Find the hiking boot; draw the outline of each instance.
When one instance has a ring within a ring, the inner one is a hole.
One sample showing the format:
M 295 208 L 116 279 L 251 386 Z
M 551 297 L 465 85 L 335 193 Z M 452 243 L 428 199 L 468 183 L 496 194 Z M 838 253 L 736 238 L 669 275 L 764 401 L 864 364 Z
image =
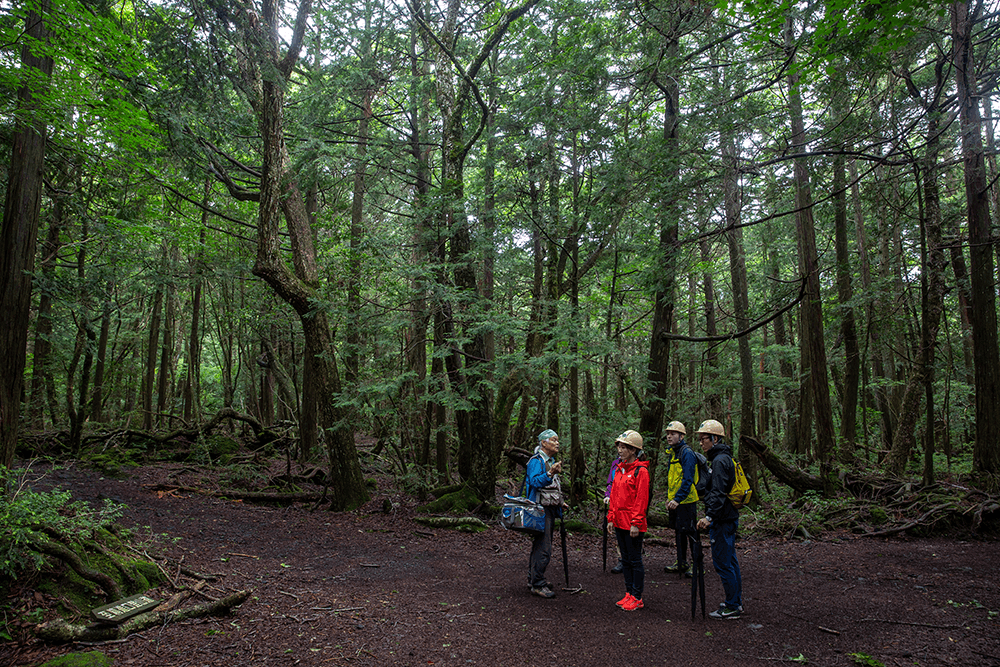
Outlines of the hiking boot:
M 530 590 L 532 594 L 545 598 L 554 598 L 555 594 L 550 588 L 546 587 L 534 587 Z
M 626 603 L 621 606 L 624 611 L 634 611 L 643 608 L 644 604 L 642 599 L 632 596 Z
M 617 563 L 610 571 L 611 573 L 616 574 L 622 573 L 624 568 L 623 563 L 620 559 Z
M 617 606 L 622 607 L 631 601 L 630 600 L 634 598 L 630 593 L 626 593 L 625 597 L 624 597 L 616 603 Z
M 680 564 L 675 561 L 675 563 L 668 566 L 664 566 L 664 572 L 669 573 L 681 573 L 690 576 L 691 567 L 690 564 Z
M 712 618 L 723 620 L 730 619 L 737 619 L 741 617 L 743 611 L 742 607 L 731 608 L 722 603 L 718 609 L 708 614 Z

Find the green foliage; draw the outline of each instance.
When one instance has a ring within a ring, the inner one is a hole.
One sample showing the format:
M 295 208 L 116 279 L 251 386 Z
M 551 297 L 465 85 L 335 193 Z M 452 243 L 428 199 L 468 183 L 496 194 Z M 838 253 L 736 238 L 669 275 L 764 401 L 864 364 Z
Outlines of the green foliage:
M 864 667 L 884 667 L 884 663 L 881 662 L 864 653 L 857 652 L 855 653 L 850 653 L 849 656 L 855 664 Z
M 97 531 L 113 524 L 122 514 L 124 506 L 107 499 L 99 509 L 81 501 L 73 501 L 70 492 L 57 489 L 41 492 L 34 491 L 29 485 L 42 479 L 27 469 L 1 469 L 0 482 L 7 491 L 7 501 L 0 506 L 0 526 L 4 527 L 0 535 L 0 574 L 15 578 L 23 572 L 40 571 L 46 560 L 29 546 L 33 540 L 45 539 L 42 530 L 47 528 L 83 539 L 92 539 Z
M 110 667 L 113 663 L 113 659 L 98 651 L 93 651 L 84 653 L 70 653 L 42 663 L 39 667 Z

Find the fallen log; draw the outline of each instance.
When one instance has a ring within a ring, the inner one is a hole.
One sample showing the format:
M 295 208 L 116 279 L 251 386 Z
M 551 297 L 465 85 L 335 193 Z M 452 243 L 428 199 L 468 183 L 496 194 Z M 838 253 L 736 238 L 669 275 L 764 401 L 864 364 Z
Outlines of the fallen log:
M 51 642 L 81 642 L 106 641 L 122 639 L 135 632 L 140 632 L 149 628 L 187 619 L 224 614 L 229 612 L 232 608 L 241 604 L 248 598 L 253 590 L 240 590 L 217 601 L 205 603 L 176 611 L 152 611 L 140 614 L 118 625 L 111 625 L 95 623 L 84 625 L 70 623 L 59 618 L 36 627 L 36 636 L 43 640 Z
M 297 492 L 293 493 L 277 492 L 264 492 L 244 491 L 232 489 L 228 490 L 211 490 L 202 488 L 159 483 L 161 484 L 143 485 L 151 491 L 187 493 L 254 502 L 277 502 L 281 503 L 304 502 L 313 502 L 319 500 L 323 495 L 319 492 Z
M 755 454 L 764 466 L 780 481 L 798 492 L 815 491 L 824 492 L 824 486 L 821 478 L 806 472 L 795 466 L 788 464 L 775 454 L 765 445 L 752 437 L 744 435 L 740 437 L 741 448 L 745 447 Z
M 414 521 L 430 527 L 443 528 L 451 528 L 466 531 L 478 531 L 487 529 L 489 527 L 481 520 L 474 517 L 416 517 Z

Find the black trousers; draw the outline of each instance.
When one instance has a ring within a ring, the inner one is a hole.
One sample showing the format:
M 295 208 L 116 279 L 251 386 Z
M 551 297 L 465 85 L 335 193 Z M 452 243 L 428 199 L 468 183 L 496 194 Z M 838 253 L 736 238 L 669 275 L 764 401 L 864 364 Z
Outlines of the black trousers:
M 549 586 L 546 577 L 545 572 L 551 559 L 553 534 L 556 510 L 556 506 L 546 506 L 545 511 L 545 531 L 541 534 L 537 535 L 533 538 L 528 570 L 529 582 L 532 588 L 537 588 Z
M 675 532 L 678 566 L 682 567 L 688 564 L 687 552 L 688 548 L 688 537 L 691 533 L 696 531 L 697 511 L 697 504 L 692 502 L 679 505 L 675 510 L 669 511 L 669 519 Z

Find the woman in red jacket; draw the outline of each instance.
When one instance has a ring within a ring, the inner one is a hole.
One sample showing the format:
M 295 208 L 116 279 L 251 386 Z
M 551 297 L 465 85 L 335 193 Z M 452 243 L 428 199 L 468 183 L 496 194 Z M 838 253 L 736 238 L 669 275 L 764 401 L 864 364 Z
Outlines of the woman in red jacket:
M 642 597 L 644 581 L 644 568 L 642 560 L 642 545 L 647 526 L 646 517 L 650 493 L 648 463 L 642 455 L 643 443 L 642 435 L 633 430 L 627 430 L 616 439 L 620 463 L 615 473 L 611 491 L 608 515 L 609 531 L 613 526 L 622 558 L 626 596 L 616 603 L 625 611 L 634 611 L 643 607 Z

